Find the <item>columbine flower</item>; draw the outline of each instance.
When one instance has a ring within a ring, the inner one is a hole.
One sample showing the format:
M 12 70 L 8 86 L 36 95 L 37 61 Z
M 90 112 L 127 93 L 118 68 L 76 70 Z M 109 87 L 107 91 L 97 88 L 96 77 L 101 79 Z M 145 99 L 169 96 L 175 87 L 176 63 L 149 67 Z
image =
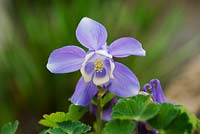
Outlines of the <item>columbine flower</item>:
M 153 102 L 154 101 L 160 103 L 168 102 L 164 95 L 161 85 L 160 81 L 158 79 L 154 79 L 149 82 L 150 83 L 145 84 L 142 91 L 146 93 L 151 93 L 152 95 Z
M 107 46 L 106 39 L 107 41 L 107 31 L 103 25 L 89 18 L 85 17 L 80 21 L 76 30 L 76 36 L 79 42 L 84 46 L 90 50 L 87 53 L 82 49 L 76 46 L 66 46 L 62 48 L 57 49 L 52 52 L 48 60 L 47 68 L 53 73 L 67 73 L 76 71 L 80 69 L 82 76 L 78 82 L 75 92 L 71 98 L 71 102 L 75 104 L 84 106 L 88 105 L 97 92 L 98 91 L 97 86 L 103 86 L 109 84 L 108 90 L 118 96 L 123 97 L 133 96 L 138 94 L 140 88 L 139 83 L 135 75 L 124 65 L 120 63 L 113 61 L 113 57 L 117 57 L 121 58 L 131 55 L 145 56 L 145 52 L 139 42 L 133 38 L 129 37 L 124 37 L 112 42 L 110 46 Z

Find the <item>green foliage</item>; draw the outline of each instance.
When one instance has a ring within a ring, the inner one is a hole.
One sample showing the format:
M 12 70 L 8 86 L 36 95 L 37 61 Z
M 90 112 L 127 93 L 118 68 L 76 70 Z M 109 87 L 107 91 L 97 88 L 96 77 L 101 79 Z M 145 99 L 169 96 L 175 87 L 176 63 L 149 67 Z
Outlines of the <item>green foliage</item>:
M 3 126 L 1 129 L 1 134 L 15 134 L 17 130 L 19 123 L 17 120 L 13 123 L 10 122 L 4 125 Z
M 105 134 L 111 134 L 115 133 L 120 134 L 132 134 L 137 131 L 137 121 L 144 121 L 148 123 L 151 127 L 155 129 L 161 134 L 192 134 L 195 130 L 199 132 L 200 130 L 200 122 L 193 113 L 189 112 L 187 109 L 180 105 L 170 104 L 172 103 L 168 103 L 158 104 L 151 101 L 150 95 L 138 95 L 133 97 L 127 98 L 121 98 L 118 102 L 114 107 L 112 113 L 113 120 L 107 122 L 103 130 Z M 84 134 L 91 130 L 91 127 L 82 123 L 78 120 L 87 112 L 87 108 L 78 106 L 71 104 L 69 108 L 68 113 L 60 112 L 53 113 L 49 115 L 43 115 L 44 119 L 40 120 L 39 123 L 50 128 L 46 130 L 44 130 L 39 134 Z M 1 130 L 1 134 L 15 134 L 19 123 L 20 122 L 16 121 L 13 123 L 9 122 L 3 126 Z
M 196 126 L 196 130 L 200 133 L 200 120 L 198 119 L 197 118 Z
M 50 129 L 42 131 L 40 134 L 67 134 L 61 130 L 63 129 L 58 128 L 54 128 L 52 129 L 51 127 Z
M 60 128 L 65 132 L 71 134 L 80 134 L 88 132 L 91 128 L 91 127 L 81 123 L 82 122 L 77 121 L 71 122 L 73 121 L 64 121 L 66 122 L 58 123 L 58 127 Z
M 192 128 L 195 129 L 199 128 L 197 127 L 198 121 L 198 119 L 195 114 L 191 112 L 187 109 L 184 107 L 180 105 L 179 106 L 179 107 L 181 111 L 181 113 L 186 113 L 189 119 L 188 120 L 189 123 L 192 124 Z
M 66 121 L 68 118 L 66 114 L 67 113 L 61 112 L 55 112 L 57 113 L 52 113 L 49 115 L 46 114 L 44 115 L 43 116 L 44 119 L 41 119 L 39 122 L 39 124 L 43 125 L 43 126 L 55 128 L 57 127 L 57 123 L 60 122 Z
M 158 113 L 160 105 L 157 103 L 152 102 L 150 96 L 140 95 L 138 95 L 131 98 L 120 99 L 117 104 L 113 107 L 112 117 L 116 119 L 124 119 L 140 121 L 144 121 L 149 119 L 156 115 Z
M 177 134 L 191 134 L 192 132 L 192 124 L 188 122 L 189 118 L 187 114 L 188 113 L 183 113 L 179 115 L 167 126 L 167 127 L 160 130 L 160 133 L 163 134 L 174 134 L 172 133 Z
M 149 120 L 149 122 L 154 128 L 159 129 L 165 128 L 176 118 L 180 111 L 178 108 L 179 107 L 177 107 L 172 104 L 165 103 L 163 104 L 162 104 L 159 112 L 153 119 Z
M 119 100 L 117 104 L 113 107 L 112 116 L 115 119 L 119 119 L 109 122 L 107 126 L 106 124 L 106 129 L 105 129 L 108 133 L 109 134 L 116 130 L 115 126 L 119 125 L 118 128 L 120 125 L 120 121 L 124 121 L 124 119 L 126 123 L 127 120 L 132 121 L 147 121 L 150 125 L 151 126 L 159 132 L 159 134 L 191 134 L 194 130 L 198 130 L 199 128 L 199 121 L 194 114 L 188 111 L 187 109 L 180 105 L 177 105 L 169 103 L 158 104 L 151 101 L 150 96 L 140 95 L 138 95 L 130 98 L 123 98 Z
M 195 127 L 196 122 L 196 118 L 188 112 L 182 106 L 178 105 L 176 105 L 164 103 L 161 107 L 159 113 L 153 118 L 148 121 L 150 125 L 158 130 L 160 134 L 191 134 Z
M 104 129 L 104 134 L 133 134 L 133 130 L 134 130 L 136 126 L 135 122 L 128 120 L 113 120 L 107 123 L 106 124 L 105 128 Z
M 43 125 L 44 126 L 55 128 L 57 127 L 57 123 L 69 120 L 78 120 L 87 112 L 87 108 L 86 107 L 78 106 L 77 106 L 73 104 L 71 104 L 69 108 L 68 113 L 62 112 L 51 113 L 50 115 L 45 114 L 43 117 L 45 119 L 41 119 L 39 122 L 39 124 Z
M 69 106 L 69 109 L 67 115 L 68 120 L 74 120 L 75 121 L 80 119 L 88 110 L 88 108 L 86 107 L 79 106 L 72 104 Z
M 87 132 L 91 129 L 91 127 L 82 123 L 78 121 L 63 121 L 65 122 L 57 123 L 58 128 L 51 128 L 40 133 L 43 134 L 83 134 Z

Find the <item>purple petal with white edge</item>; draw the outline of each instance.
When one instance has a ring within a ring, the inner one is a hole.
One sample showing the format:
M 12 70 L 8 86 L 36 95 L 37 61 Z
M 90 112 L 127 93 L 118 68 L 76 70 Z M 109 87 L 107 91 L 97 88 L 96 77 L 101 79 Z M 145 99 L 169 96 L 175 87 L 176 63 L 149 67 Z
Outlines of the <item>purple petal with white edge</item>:
M 92 99 L 96 94 L 98 90 L 96 85 L 93 84 L 93 82 L 87 82 L 87 83 L 85 82 L 83 77 L 81 77 L 77 84 L 76 89 L 71 99 L 71 102 L 76 105 L 86 106 L 89 105 L 89 104 Z
M 76 46 L 66 46 L 55 50 L 50 54 L 47 65 L 48 70 L 53 73 L 65 73 L 72 72 L 76 71 L 80 69 L 82 64 L 84 60 L 84 58 L 86 54 L 84 50 Z
M 76 36 L 79 42 L 84 46 L 90 49 L 91 50 L 97 50 L 101 48 L 106 44 L 107 36 L 107 32 L 104 26 L 101 24 L 89 18 L 85 17 L 80 21 L 76 30 Z
M 86 83 L 87 82 L 91 81 L 93 75 L 95 71 L 94 68 L 94 64 L 91 62 L 88 63 L 84 66 L 82 66 L 81 71 L 83 77 Z
M 94 66 L 93 64 L 92 66 L 93 62 L 87 62 L 90 61 L 93 56 L 94 58 L 94 52 L 91 52 L 89 53 L 85 56 L 85 59 L 80 70 L 82 75 L 84 78 L 85 82 L 87 82 L 91 81 L 93 73 L 94 73 L 93 65 Z
M 87 74 L 91 74 L 94 70 L 94 63 L 90 62 L 86 64 L 85 67 L 85 71 Z
M 152 87 L 152 94 L 153 100 L 159 103 L 163 103 L 168 102 L 164 95 L 161 85 L 160 81 L 158 79 L 154 79 L 150 81 L 150 83 Z
M 93 81 L 95 85 L 102 85 L 108 82 L 109 80 L 109 74 L 105 68 L 101 71 L 95 72 L 93 79 Z
M 111 45 L 109 47 L 109 53 L 115 57 L 126 57 L 130 55 L 145 56 L 145 51 L 142 47 L 141 43 L 135 39 L 130 37 L 124 37 L 119 39 L 118 39 L 111 43 Z
M 129 68 L 124 65 L 120 63 L 116 62 L 115 63 L 115 68 L 113 74 L 114 74 L 114 78 L 113 78 L 109 87 L 108 86 L 108 90 L 118 96 L 122 97 L 126 97 L 133 96 L 137 95 L 140 89 L 139 81 L 138 80 L 134 74 L 133 74 Z

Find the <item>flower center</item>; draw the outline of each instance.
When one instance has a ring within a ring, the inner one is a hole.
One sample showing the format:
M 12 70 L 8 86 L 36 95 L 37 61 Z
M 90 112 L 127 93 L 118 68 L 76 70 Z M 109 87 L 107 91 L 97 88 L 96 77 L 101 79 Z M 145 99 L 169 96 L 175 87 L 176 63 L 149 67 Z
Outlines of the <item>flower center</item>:
M 102 71 L 104 66 L 103 61 L 99 60 L 96 60 L 94 63 L 94 67 L 96 71 Z

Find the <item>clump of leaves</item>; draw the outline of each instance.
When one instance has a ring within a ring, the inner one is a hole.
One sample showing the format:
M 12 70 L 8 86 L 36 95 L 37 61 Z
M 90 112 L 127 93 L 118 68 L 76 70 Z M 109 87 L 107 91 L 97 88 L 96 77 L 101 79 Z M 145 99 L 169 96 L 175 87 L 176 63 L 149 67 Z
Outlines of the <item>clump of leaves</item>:
M 116 105 L 112 108 L 112 120 L 105 123 L 103 130 L 103 134 L 111 134 L 115 133 L 120 134 L 141 134 L 138 129 L 138 125 L 141 121 L 147 123 L 150 129 L 154 129 L 160 134 L 193 134 L 195 131 L 200 132 L 200 122 L 195 115 L 190 112 L 185 108 L 183 106 L 169 103 L 164 103 L 160 104 L 152 101 L 150 95 L 137 95 L 137 96 L 126 98 L 120 98 Z M 91 126 L 85 124 L 78 121 L 89 110 L 85 107 L 82 107 L 71 104 L 67 113 L 63 112 L 58 112 L 42 116 L 45 117 L 38 122 L 42 125 L 48 127 L 47 129 L 42 131 L 40 134 L 80 134 L 91 133 Z M 1 132 L 3 134 L 15 134 L 19 123 L 16 121 L 13 123 L 9 122 L 2 127 Z

